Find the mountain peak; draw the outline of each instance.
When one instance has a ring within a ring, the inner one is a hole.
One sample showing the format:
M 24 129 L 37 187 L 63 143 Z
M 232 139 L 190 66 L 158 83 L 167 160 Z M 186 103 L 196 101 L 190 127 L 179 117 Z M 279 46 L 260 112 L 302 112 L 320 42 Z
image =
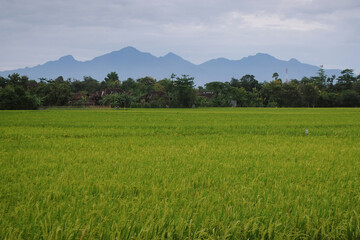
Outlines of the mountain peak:
M 181 57 L 177 55 L 172 52 L 169 52 L 169 53 L 162 57 L 160 58 L 171 60 L 183 60 L 182 57 Z
M 180 57 L 172 52 L 170 52 L 168 53 L 163 57 L 167 58 L 174 57 Z
M 129 46 L 129 47 L 122 48 L 121 50 L 113 51 L 104 55 L 99 56 L 93 59 L 96 62 L 100 62 L 103 64 L 117 64 L 120 62 L 124 63 L 125 62 L 133 61 L 133 62 L 145 57 L 149 57 L 150 54 L 142 52 L 133 47 Z
M 203 64 L 200 65 L 216 64 L 226 64 L 230 62 L 232 62 L 232 61 L 226 58 L 222 57 L 218 58 L 216 58 L 203 63 Z
M 258 64 L 262 63 L 263 64 L 273 62 L 279 60 L 274 57 L 268 54 L 264 53 L 258 53 L 255 55 L 251 55 L 247 57 L 245 57 L 241 60 L 239 61 L 243 61 L 253 64 Z
M 119 51 L 126 52 L 138 52 L 140 51 L 135 48 L 131 46 L 129 46 L 124 48 L 123 48 Z
M 297 59 L 293 58 L 292 57 L 289 61 L 289 62 L 296 63 L 300 63 Z
M 60 58 L 59 59 L 58 61 L 64 62 L 75 61 L 74 57 L 71 55 L 67 55 L 65 56 L 64 56 Z
M 255 57 L 265 59 L 274 59 L 274 57 L 268 54 L 264 53 L 258 53 L 254 56 L 252 57 Z
M 119 50 L 110 52 L 109 54 L 113 55 L 122 54 L 129 54 L 140 53 L 140 51 L 133 47 L 129 46 L 124 48 L 123 48 Z
M 258 53 L 254 55 L 257 56 L 272 56 L 266 53 Z

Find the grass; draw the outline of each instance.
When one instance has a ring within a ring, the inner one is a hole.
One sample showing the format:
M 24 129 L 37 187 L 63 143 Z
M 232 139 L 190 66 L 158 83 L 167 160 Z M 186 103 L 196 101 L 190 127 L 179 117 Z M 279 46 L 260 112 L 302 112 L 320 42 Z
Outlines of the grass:
M 0 111 L 0 239 L 152 239 L 156 238 L 181 239 L 360 239 L 360 109 L 303 109 L 207 108 L 194 109 L 68 110 L 22 111 Z M 309 135 L 305 136 L 305 129 L 309 129 Z

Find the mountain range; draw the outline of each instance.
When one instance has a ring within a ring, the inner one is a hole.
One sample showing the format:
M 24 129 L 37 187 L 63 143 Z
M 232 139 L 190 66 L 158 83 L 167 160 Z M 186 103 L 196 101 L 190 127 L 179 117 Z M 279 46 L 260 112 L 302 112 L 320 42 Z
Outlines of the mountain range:
M 252 74 L 260 82 L 267 81 L 271 81 L 273 73 L 277 72 L 282 79 L 299 79 L 316 75 L 319 67 L 303 63 L 293 58 L 288 61 L 280 60 L 268 54 L 260 53 L 237 60 L 231 60 L 224 58 L 213 59 L 197 65 L 192 63 L 173 53 L 169 53 L 165 56 L 157 57 L 149 53 L 142 52 L 132 47 L 127 47 L 120 50 L 105 54 L 88 61 L 76 61 L 72 55 L 65 56 L 55 61 L 49 61 L 44 64 L 31 67 L 0 72 L 0 76 L 6 77 L 10 74 L 15 73 L 22 75 L 26 75 L 31 79 L 37 79 L 41 78 L 54 79 L 59 76 L 63 76 L 65 80 L 68 78 L 81 79 L 85 76 L 90 76 L 100 81 L 110 72 L 117 72 L 121 80 L 125 80 L 129 77 L 136 79 L 141 77 L 150 76 L 159 80 L 165 78 L 169 78 L 173 73 L 179 76 L 185 74 L 195 78 L 195 85 L 202 86 L 206 83 L 214 81 L 230 81 L 233 77 L 238 79 L 247 74 Z M 328 76 L 340 74 L 341 70 L 335 69 L 326 69 L 325 72 Z M 286 68 L 288 72 L 286 77 Z

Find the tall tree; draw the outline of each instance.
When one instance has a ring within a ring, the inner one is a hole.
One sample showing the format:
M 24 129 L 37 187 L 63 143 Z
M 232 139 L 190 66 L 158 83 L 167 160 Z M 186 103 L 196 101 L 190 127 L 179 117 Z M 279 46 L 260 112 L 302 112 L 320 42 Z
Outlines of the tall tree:
M 146 94 L 152 91 L 154 91 L 154 86 L 157 80 L 151 77 L 147 76 L 142 78 L 137 79 L 137 81 L 138 87 L 141 93 L 142 94 Z
M 214 93 L 214 96 L 212 100 L 211 101 L 212 106 L 219 107 L 227 107 L 230 105 L 230 101 L 234 99 L 232 99 L 232 95 L 230 89 L 231 88 L 232 88 L 229 83 L 217 82 L 212 82 L 205 84 L 206 91 L 210 91 Z
M 342 75 L 337 78 L 337 82 L 335 85 L 335 87 L 339 90 L 344 90 L 351 89 L 353 83 L 355 83 L 357 79 L 354 75 L 353 70 L 351 69 L 346 69 L 341 72 Z
M 270 82 L 263 85 L 261 91 L 262 95 L 264 98 L 265 104 L 269 106 L 276 107 L 274 106 L 280 107 L 284 106 L 284 90 L 282 84 L 282 82 L 279 78 L 278 80 L 274 80 Z
M 164 89 L 167 96 L 167 105 L 171 106 L 172 104 L 172 100 L 173 100 L 175 96 L 174 89 L 174 83 L 171 79 L 165 78 L 163 79 L 158 81 L 158 85 L 159 84 L 164 87 L 162 88 Z
M 312 83 L 302 83 L 300 87 L 300 90 L 303 102 L 306 107 L 316 107 L 317 105 L 317 100 L 319 99 L 320 93 L 320 92 L 317 86 Z
M 120 87 L 121 84 L 119 78 L 118 74 L 115 72 L 111 72 L 107 74 L 107 75 L 104 79 L 104 80 L 106 87 L 111 88 L 116 88 Z
M 293 79 L 286 83 L 284 83 L 282 84 L 283 88 L 283 92 L 282 101 L 283 106 L 288 107 L 301 107 L 302 105 L 301 96 L 299 90 L 299 81 Z
M 125 91 L 129 91 L 135 93 L 137 88 L 137 83 L 134 79 L 130 78 L 128 78 L 128 79 L 122 82 L 122 89 Z
M 26 76 L 21 76 L 17 73 L 14 73 L 8 76 L 8 81 L 9 85 L 16 86 L 20 86 L 24 88 L 26 90 L 28 86 L 29 78 Z
M 242 86 L 239 80 L 235 78 L 232 78 L 230 82 L 230 86 L 238 88 L 241 88 Z
M 320 67 L 318 71 L 317 76 L 311 78 L 311 79 L 317 87 L 321 90 L 325 88 L 327 83 L 327 74 L 326 76 L 325 71 L 322 64 L 321 66 L 320 64 Z
M 183 107 L 191 107 L 193 103 L 194 105 L 195 100 L 195 96 L 194 83 L 194 78 L 187 75 L 183 75 L 180 77 L 176 77 L 176 79 L 174 82 L 174 86 L 176 94 L 176 99 L 178 103 L 178 106 Z
M 240 87 L 242 87 L 247 91 L 253 91 L 255 89 L 260 90 L 261 86 L 257 80 L 256 80 L 254 75 L 245 74 L 240 80 Z
M 5 88 L 7 86 L 8 82 L 9 81 L 5 78 L 1 76 L 0 77 L 0 88 Z
M 89 93 L 94 93 L 92 92 L 100 91 L 100 83 L 95 79 L 90 76 L 84 76 L 83 79 L 83 90 Z
M 69 101 L 71 89 L 70 88 L 70 84 L 68 81 L 64 81 L 62 76 L 61 78 L 61 76 L 53 80 L 48 80 L 47 83 L 43 83 L 39 85 L 38 92 L 37 90 L 39 96 L 43 98 L 43 104 L 46 106 L 60 106 L 67 105 Z
M 2 78 L 2 86 L 0 86 L 0 109 L 16 110 L 17 109 L 35 109 L 41 104 L 41 99 L 34 94 L 28 90 L 28 83 L 29 81 L 27 76 L 21 76 L 16 73 L 8 76 L 8 79 Z
M 272 76 L 273 80 L 278 80 L 279 76 L 280 75 L 276 72 L 274 72 Z

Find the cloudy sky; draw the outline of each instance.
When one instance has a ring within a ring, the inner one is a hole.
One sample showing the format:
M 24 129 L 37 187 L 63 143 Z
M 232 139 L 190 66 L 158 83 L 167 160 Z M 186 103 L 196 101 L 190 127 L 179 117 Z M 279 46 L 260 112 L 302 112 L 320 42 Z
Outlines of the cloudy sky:
M 71 54 L 78 60 L 89 60 L 97 56 L 129 46 L 160 56 L 173 52 L 194 63 L 198 64 L 213 58 L 224 57 L 231 59 L 238 59 L 261 52 L 270 54 L 280 59 L 287 60 L 295 58 L 302 62 L 329 68 L 353 68 L 358 75 L 360 71 L 360 0 L 354 0 L 223 0 L 57 0 L 0 0 L 0 70 L 7 70 L 40 64 Z

